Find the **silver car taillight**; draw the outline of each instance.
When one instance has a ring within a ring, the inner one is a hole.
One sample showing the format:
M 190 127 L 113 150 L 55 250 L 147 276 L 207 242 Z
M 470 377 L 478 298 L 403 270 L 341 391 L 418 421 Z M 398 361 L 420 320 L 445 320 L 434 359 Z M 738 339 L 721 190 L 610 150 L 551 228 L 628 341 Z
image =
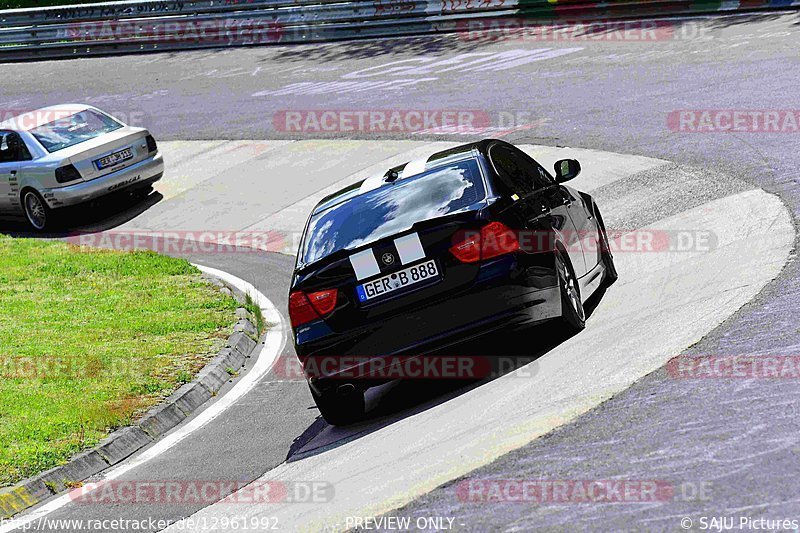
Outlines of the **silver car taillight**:
M 77 180 L 81 179 L 82 177 L 78 170 L 71 164 L 61 167 L 57 168 L 55 172 L 56 181 L 59 183 L 66 183 Z
M 150 154 L 156 151 L 157 151 L 157 144 L 153 136 L 151 135 L 147 135 L 146 138 L 147 147 Z

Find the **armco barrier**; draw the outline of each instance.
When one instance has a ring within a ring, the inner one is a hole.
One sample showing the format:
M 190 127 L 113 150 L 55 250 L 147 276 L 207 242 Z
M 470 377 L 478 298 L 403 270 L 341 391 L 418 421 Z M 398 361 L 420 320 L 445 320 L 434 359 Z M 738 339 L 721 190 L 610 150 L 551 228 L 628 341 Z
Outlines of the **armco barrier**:
M 610 0 L 603 2 L 587 2 L 583 0 L 200 0 L 193 1 L 175 0 L 151 1 L 133 0 L 129 1 L 0 11 L 0 61 L 61 58 L 97 55 L 256 45 L 275 43 L 300 43 L 374 37 L 427 34 L 453 31 L 465 20 L 484 18 L 517 17 L 540 20 L 615 19 L 662 15 L 678 15 L 793 8 L 800 6 L 800 0 Z

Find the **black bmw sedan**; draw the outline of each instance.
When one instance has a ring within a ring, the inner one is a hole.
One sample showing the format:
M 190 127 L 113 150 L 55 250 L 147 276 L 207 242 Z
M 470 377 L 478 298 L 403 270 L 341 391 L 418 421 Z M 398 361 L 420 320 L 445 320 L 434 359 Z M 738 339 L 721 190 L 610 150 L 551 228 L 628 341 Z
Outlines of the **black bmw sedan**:
M 364 390 L 388 378 L 376 369 L 388 358 L 414 358 L 504 328 L 522 326 L 553 319 L 576 331 L 585 328 L 584 302 L 600 287 L 615 282 L 617 276 L 600 211 L 590 195 L 564 185 L 581 171 L 577 160 L 557 161 L 554 176 L 521 150 L 506 142 L 490 139 L 450 149 L 395 167 L 324 198 L 312 211 L 304 231 L 289 294 L 289 310 L 295 347 L 317 405 L 327 422 L 338 425 L 354 422 L 364 415 Z

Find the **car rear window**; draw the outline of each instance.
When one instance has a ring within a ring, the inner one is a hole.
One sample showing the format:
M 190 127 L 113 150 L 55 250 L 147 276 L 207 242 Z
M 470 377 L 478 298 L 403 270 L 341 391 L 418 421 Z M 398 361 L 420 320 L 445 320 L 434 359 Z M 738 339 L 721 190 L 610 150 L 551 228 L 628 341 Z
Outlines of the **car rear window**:
M 93 110 L 88 109 L 34 128 L 30 132 L 48 152 L 54 152 L 94 138 L 123 127 L 120 123 L 108 116 Z
M 359 195 L 312 216 L 305 236 L 300 263 L 307 265 L 341 249 L 351 249 L 407 229 L 415 223 L 438 217 L 469 208 L 485 199 L 485 190 L 477 160 L 471 159 L 429 170 L 418 175 L 406 178 Z

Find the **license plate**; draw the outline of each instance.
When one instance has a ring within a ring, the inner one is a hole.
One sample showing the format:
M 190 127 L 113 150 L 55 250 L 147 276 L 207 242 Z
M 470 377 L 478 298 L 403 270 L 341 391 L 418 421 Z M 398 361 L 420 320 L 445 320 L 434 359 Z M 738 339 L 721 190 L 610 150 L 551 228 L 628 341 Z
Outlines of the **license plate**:
M 116 165 L 133 157 L 133 153 L 131 148 L 126 148 L 126 149 L 116 152 L 95 161 L 96 166 L 99 170 Z
M 428 261 L 415 265 L 357 286 L 356 291 L 360 302 L 365 302 L 374 299 L 416 284 L 425 282 L 438 277 L 439 273 L 434 259 Z

